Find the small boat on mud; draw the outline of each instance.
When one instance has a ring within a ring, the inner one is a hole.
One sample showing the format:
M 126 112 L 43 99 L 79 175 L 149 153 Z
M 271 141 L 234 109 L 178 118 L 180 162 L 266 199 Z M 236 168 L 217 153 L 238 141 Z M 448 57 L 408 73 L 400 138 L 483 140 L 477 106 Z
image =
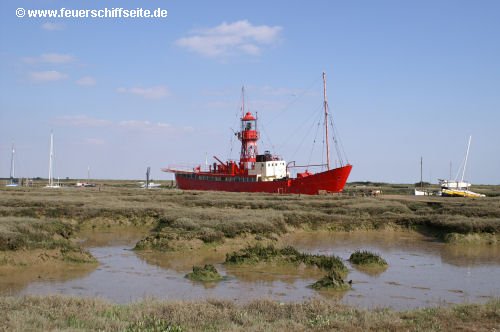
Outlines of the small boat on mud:
M 458 173 L 455 180 L 448 180 L 438 179 L 441 187 L 441 195 L 448 197 L 470 197 L 474 198 L 479 197 L 485 197 L 485 195 L 473 192 L 469 190 L 471 183 L 464 181 L 465 173 L 466 168 L 467 164 L 471 141 L 471 135 L 469 137 L 466 154 L 462 172 L 461 180 L 458 182 Z

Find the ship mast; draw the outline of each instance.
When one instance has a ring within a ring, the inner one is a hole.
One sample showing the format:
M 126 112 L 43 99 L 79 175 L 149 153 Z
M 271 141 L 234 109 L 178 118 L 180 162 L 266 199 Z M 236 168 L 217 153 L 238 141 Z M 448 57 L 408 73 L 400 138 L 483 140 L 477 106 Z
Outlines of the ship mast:
M 324 102 L 324 112 L 325 132 L 326 151 L 327 165 L 327 170 L 330 170 L 330 160 L 329 151 L 328 130 L 328 104 L 326 92 L 326 74 L 327 73 L 323 72 L 323 82 Z
M 242 86 L 242 93 L 241 91 L 242 97 L 242 105 L 241 109 L 242 113 L 242 117 L 244 117 L 245 113 L 245 95 L 244 86 Z
M 10 177 L 11 182 L 12 182 L 15 176 L 15 163 L 14 159 L 15 151 L 14 143 L 12 143 L 12 149 L 11 160 Z

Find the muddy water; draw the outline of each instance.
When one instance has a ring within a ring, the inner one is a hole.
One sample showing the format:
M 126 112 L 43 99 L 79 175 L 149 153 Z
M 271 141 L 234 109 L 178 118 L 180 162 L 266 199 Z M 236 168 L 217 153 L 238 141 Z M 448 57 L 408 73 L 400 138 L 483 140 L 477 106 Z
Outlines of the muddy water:
M 130 250 L 144 233 L 135 231 L 114 231 L 107 232 L 90 232 L 83 235 L 88 240 L 84 243 L 101 264 L 94 270 L 67 278 L 39 279 L 29 283 L 20 289 L 12 288 L 6 291 L 0 275 L 0 292 L 17 295 L 61 293 L 82 296 L 97 296 L 120 303 L 124 303 L 149 297 L 171 300 L 195 300 L 207 298 L 222 298 L 240 301 L 262 298 L 269 298 L 279 301 L 299 301 L 314 298 L 339 300 L 344 303 L 362 307 L 390 307 L 402 309 L 450 303 L 482 302 L 491 297 L 500 295 L 500 248 L 496 246 L 473 246 L 463 247 L 446 245 L 413 233 L 396 232 L 304 233 L 289 235 L 284 241 L 306 252 L 338 255 L 346 260 L 355 249 L 365 249 L 380 253 L 389 262 L 389 267 L 381 273 L 361 271 L 347 264 L 350 271 L 347 278 L 353 281 L 353 289 L 346 292 L 316 291 L 308 287 L 325 273 L 312 268 L 262 265 L 246 267 L 242 266 L 236 267 L 223 265 L 224 253 L 213 248 L 194 253 L 137 253 Z M 226 278 L 223 282 L 206 284 L 188 281 L 184 276 L 193 265 L 212 263 Z
M 347 263 L 350 268 L 348 279 L 353 280 L 353 289 L 344 295 L 342 302 L 353 305 L 365 307 L 388 306 L 401 309 L 452 303 L 475 302 L 483 302 L 487 299 L 500 296 L 500 246 L 476 245 L 463 246 L 444 244 L 427 237 L 415 233 L 387 231 L 387 232 L 325 233 L 291 235 L 287 238 L 287 242 L 292 243 L 299 249 L 306 252 L 337 255 L 347 260 L 352 252 L 358 249 L 377 252 L 388 262 L 389 267 L 381 273 L 372 273 L 360 270 Z

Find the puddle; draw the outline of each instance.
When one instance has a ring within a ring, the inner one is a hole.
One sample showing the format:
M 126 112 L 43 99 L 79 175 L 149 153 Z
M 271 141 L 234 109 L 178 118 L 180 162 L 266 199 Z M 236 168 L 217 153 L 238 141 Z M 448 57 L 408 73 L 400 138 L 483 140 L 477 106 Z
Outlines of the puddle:
M 229 299 L 242 302 L 254 299 L 268 298 L 280 301 L 301 301 L 314 298 L 333 300 L 360 307 L 391 307 L 397 309 L 404 309 L 448 303 L 484 302 L 493 296 L 500 296 L 500 249 L 496 246 L 457 247 L 443 244 L 421 235 L 403 232 L 303 233 L 286 236 L 285 242 L 305 252 L 337 255 L 346 260 L 354 250 L 363 249 L 380 253 L 390 266 L 385 271 L 375 274 L 370 274 L 354 268 L 346 262 L 349 268 L 348 280 L 353 280 L 353 289 L 346 292 L 316 291 L 308 287 L 325 273 L 312 268 L 277 265 L 235 266 L 222 265 L 226 254 L 213 248 L 195 253 L 137 253 L 130 250 L 145 232 L 111 230 L 107 232 L 90 232 L 82 235 L 89 239 L 84 243 L 101 264 L 94 270 L 83 274 L 61 278 L 37 279 L 20 288 L 10 287 L 1 281 L 5 278 L 0 275 L 0 291 L 15 295 L 60 293 L 81 296 L 102 297 L 118 303 L 125 303 L 148 297 L 170 300 L 197 300 L 209 298 Z M 204 284 L 187 280 L 184 276 L 193 265 L 213 264 L 226 279 L 220 282 Z

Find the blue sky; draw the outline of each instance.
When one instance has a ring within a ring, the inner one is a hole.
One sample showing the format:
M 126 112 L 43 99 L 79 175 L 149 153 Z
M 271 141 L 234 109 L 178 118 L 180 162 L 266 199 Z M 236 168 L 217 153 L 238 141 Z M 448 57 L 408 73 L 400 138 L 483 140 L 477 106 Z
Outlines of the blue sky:
M 86 178 L 88 165 L 94 178 L 140 179 L 149 165 L 154 179 L 170 179 L 171 175 L 160 172 L 162 166 L 203 164 L 206 156 L 216 155 L 223 159 L 238 157 L 239 145 L 232 137 L 232 129 L 237 129 L 241 86 L 246 85 L 247 108 L 258 113 L 262 131 L 261 150 L 270 150 L 296 163 L 319 162 L 323 159 L 321 138 L 314 139 L 322 103 L 321 72 L 326 71 L 330 109 L 349 162 L 354 165 L 349 181 L 417 182 L 420 175 L 420 156 L 424 157 L 424 181 L 448 178 L 451 161 L 454 176 L 464 157 L 468 135 L 473 135 L 466 178 L 475 183 L 500 184 L 500 1 L 269 1 L 3 1 L 0 5 L 0 173 L 5 178 L 9 173 L 11 143 L 15 141 L 18 176 L 47 177 L 50 129 L 54 130 L 56 157 L 56 177 Z M 73 18 L 17 18 L 16 9 L 62 9 L 125 8 L 166 9 L 169 15 L 163 19 Z

